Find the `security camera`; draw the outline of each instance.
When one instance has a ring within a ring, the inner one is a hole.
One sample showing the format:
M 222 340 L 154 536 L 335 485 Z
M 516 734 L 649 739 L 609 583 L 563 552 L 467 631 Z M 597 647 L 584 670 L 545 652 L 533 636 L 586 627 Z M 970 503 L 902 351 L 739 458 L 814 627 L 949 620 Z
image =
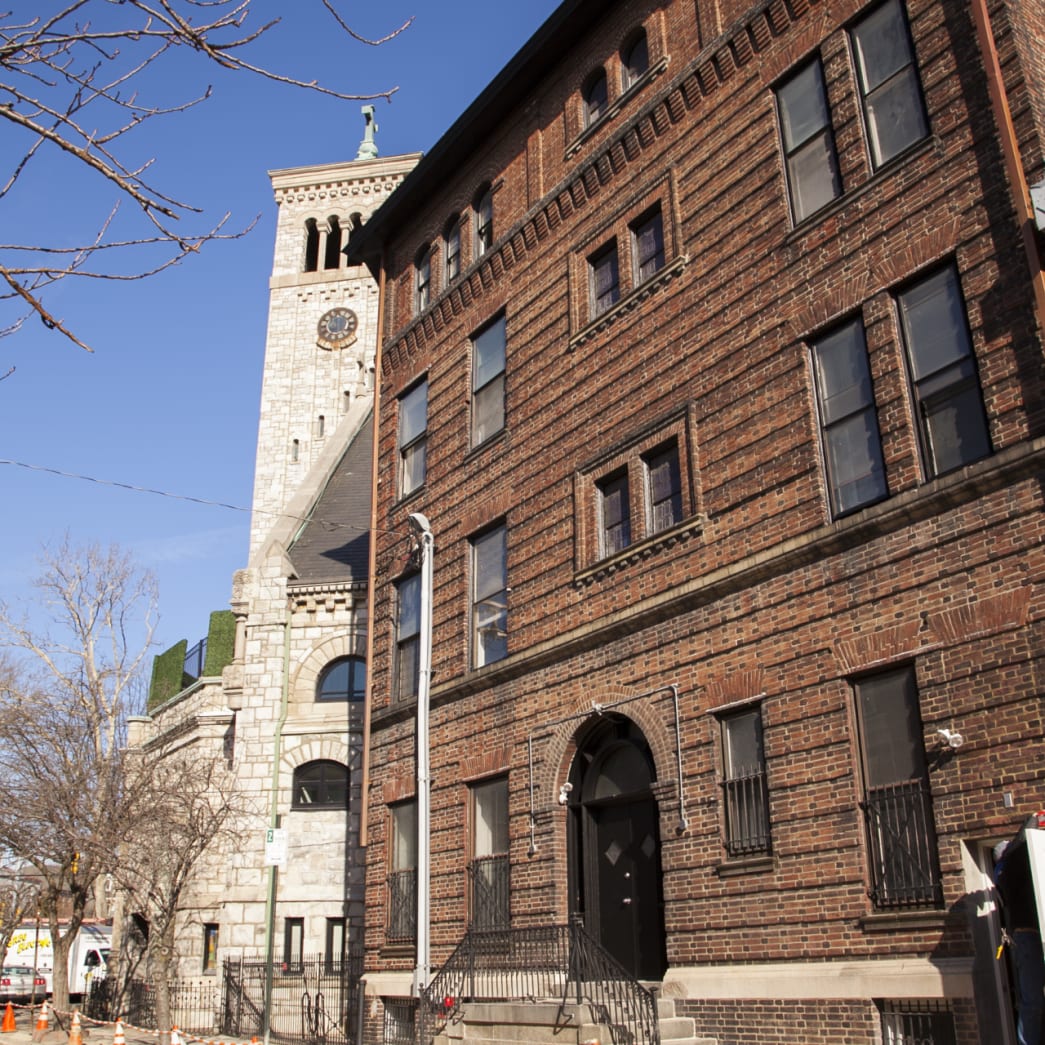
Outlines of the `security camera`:
M 962 746 L 964 742 L 964 738 L 961 733 L 948 728 L 937 729 L 937 733 L 943 742 L 951 748 L 956 750 Z
M 566 782 L 561 785 L 558 798 L 559 804 L 564 805 L 568 803 L 568 795 L 573 789 L 572 783 Z

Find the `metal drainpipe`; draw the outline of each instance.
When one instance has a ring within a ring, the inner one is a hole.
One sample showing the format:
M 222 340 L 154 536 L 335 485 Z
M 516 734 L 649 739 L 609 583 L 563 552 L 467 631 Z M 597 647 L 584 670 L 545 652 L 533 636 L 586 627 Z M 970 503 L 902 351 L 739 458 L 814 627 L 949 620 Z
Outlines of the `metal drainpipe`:
M 1030 197 L 996 48 L 986 0 L 972 0 L 971 8 L 986 74 L 988 90 L 999 136 L 1006 172 L 1014 200 L 1017 218 L 1030 270 L 1039 337 L 1045 336 L 1045 276 L 1043 272 Z
M 420 512 L 409 515 L 409 522 L 416 532 L 420 547 L 421 561 L 421 578 L 418 663 L 416 760 L 417 764 L 416 796 L 418 841 L 417 868 L 416 966 L 414 976 L 414 992 L 420 1001 L 422 989 L 428 986 L 430 963 L 430 755 L 429 703 L 432 647 L 433 559 L 434 539 L 428 519 Z
M 289 698 L 289 673 L 291 622 L 291 613 L 289 603 L 285 610 L 284 627 L 284 644 L 282 670 L 281 707 L 274 734 L 270 811 L 270 827 L 279 829 L 280 821 L 278 810 L 278 785 L 282 740 L 282 732 L 288 712 Z M 265 943 L 266 963 L 265 1002 L 263 1012 L 263 1045 L 270 1045 L 270 1013 L 273 988 L 274 936 L 275 908 L 277 880 L 277 866 L 268 865 L 268 892 L 266 904 L 266 939 Z

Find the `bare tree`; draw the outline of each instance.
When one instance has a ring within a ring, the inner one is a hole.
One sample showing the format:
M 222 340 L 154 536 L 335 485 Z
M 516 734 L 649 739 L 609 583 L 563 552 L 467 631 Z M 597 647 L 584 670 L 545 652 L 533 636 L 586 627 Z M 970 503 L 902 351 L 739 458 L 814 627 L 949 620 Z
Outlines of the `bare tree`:
M 113 875 L 124 892 L 126 912 L 148 927 L 146 964 L 153 995 L 161 1045 L 168 1045 L 173 1024 L 169 986 L 173 978 L 176 949 L 176 932 L 186 899 L 205 853 L 215 861 L 229 853 L 239 839 L 238 829 L 245 809 L 225 760 L 193 745 L 170 751 L 150 746 L 132 753 L 128 771 L 128 794 L 132 805 L 138 806 L 129 816 L 129 828 Z
M 0 243 L 0 299 L 13 306 L 0 329 L 0 336 L 15 332 L 32 314 L 81 347 L 90 349 L 45 304 L 45 290 L 63 278 L 137 280 L 174 265 L 210 241 L 241 236 L 247 229 L 229 230 L 229 215 L 208 223 L 194 205 L 160 188 L 151 161 L 133 159 L 133 132 L 149 121 L 183 112 L 208 99 L 212 89 L 204 84 L 180 98 L 151 99 L 137 90 L 150 84 L 150 67 L 173 62 L 189 52 L 219 70 L 254 76 L 342 99 L 390 98 L 395 87 L 361 95 L 296 77 L 254 61 L 255 45 L 279 26 L 280 19 L 263 22 L 251 18 L 257 0 L 76 0 L 66 0 L 56 12 L 40 15 L 36 3 L 26 4 L 31 13 L 0 13 L 0 116 L 21 148 L 7 146 L 8 167 L 0 173 L 0 201 L 9 202 L 18 182 L 40 176 L 38 167 L 59 155 L 73 161 L 73 169 L 109 184 L 113 195 L 111 209 L 99 216 L 92 236 L 82 243 Z M 376 46 L 401 33 L 409 23 L 374 41 L 354 32 L 331 0 L 318 0 L 331 18 L 333 29 L 359 44 Z M 126 235 L 118 211 L 125 204 L 140 218 Z
M 151 638 L 156 592 L 152 576 L 138 571 L 119 549 L 74 549 L 66 542 L 45 560 L 45 574 L 37 581 L 41 610 L 51 618 L 48 624 L 35 624 L 0 605 L 0 643 L 20 652 L 21 660 L 11 659 L 0 697 L 0 844 L 32 867 L 40 888 L 40 906 L 50 931 L 53 949 L 54 1000 L 58 1009 L 68 1006 L 68 953 L 84 919 L 98 876 L 112 869 L 115 851 L 128 828 L 127 818 L 134 809 L 127 796 L 123 744 L 126 716 L 137 709 L 139 679 Z

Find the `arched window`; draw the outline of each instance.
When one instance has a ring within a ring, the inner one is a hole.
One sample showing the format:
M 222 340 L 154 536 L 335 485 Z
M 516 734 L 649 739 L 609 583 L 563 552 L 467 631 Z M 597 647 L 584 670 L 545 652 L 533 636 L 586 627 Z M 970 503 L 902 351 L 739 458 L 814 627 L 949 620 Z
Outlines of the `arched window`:
M 621 52 L 622 70 L 622 86 L 625 91 L 638 81 L 648 70 L 649 64 L 648 42 L 644 30 L 629 38 Z
M 427 308 L 431 300 L 431 251 L 426 247 L 420 251 L 415 260 L 415 285 L 414 308 L 415 314 L 419 314 Z
M 339 219 L 335 214 L 328 218 L 328 227 L 324 263 L 324 270 L 335 270 L 339 268 L 341 259 L 341 229 Z
M 308 218 L 305 223 L 306 237 L 304 267 L 305 272 L 317 271 L 319 250 L 319 234 L 316 219 Z
M 361 701 L 365 698 L 366 675 L 366 667 L 364 658 L 357 656 L 346 656 L 333 661 L 324 668 L 317 681 L 315 696 L 316 702 L 351 701 Z
M 318 760 L 301 765 L 294 771 L 292 805 L 292 809 L 343 809 L 347 807 L 349 788 L 349 773 L 346 765 L 330 760 Z
M 461 269 L 461 223 L 460 216 L 455 214 L 446 225 L 444 233 L 445 281 L 446 287 L 459 276 Z
M 474 205 L 475 233 L 475 254 L 476 258 L 480 257 L 493 245 L 493 236 L 492 189 L 487 187 L 478 194 Z
M 590 76 L 583 91 L 585 127 L 591 126 L 605 113 L 608 105 L 608 88 L 606 76 L 604 70 L 600 69 Z

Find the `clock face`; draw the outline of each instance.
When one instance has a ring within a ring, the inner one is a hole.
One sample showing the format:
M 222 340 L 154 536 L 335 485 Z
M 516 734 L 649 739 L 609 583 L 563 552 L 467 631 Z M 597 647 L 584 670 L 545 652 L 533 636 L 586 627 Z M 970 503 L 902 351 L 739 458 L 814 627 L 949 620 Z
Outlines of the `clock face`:
M 321 348 L 329 350 L 337 348 L 342 348 L 354 341 L 358 324 L 357 316 L 352 310 L 344 307 L 338 307 L 328 311 L 319 319 L 317 327 L 317 342 Z

